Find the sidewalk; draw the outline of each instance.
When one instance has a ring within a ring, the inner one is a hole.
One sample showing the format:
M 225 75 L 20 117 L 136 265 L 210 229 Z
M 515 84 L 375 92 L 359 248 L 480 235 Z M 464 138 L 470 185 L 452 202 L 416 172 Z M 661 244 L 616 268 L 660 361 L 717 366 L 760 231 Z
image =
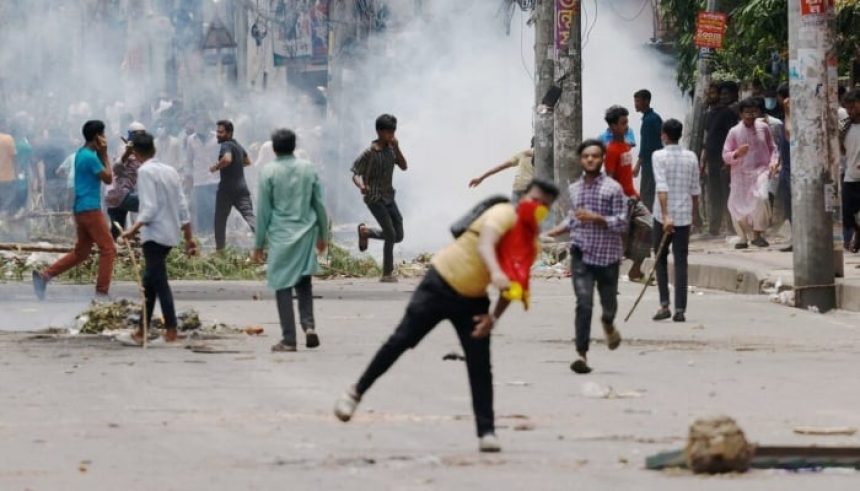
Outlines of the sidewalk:
M 762 249 L 754 247 L 744 250 L 736 250 L 726 239 L 705 239 L 694 236 L 690 244 L 689 267 L 689 285 L 698 287 L 745 294 L 773 293 L 777 288 L 781 291 L 793 288 L 793 253 L 781 252 L 778 249 L 788 244 L 784 241 L 773 240 L 770 247 Z M 844 278 L 837 278 L 837 302 L 838 308 L 851 311 L 860 311 L 860 254 L 843 253 Z M 646 261 L 647 271 L 653 265 L 653 258 Z M 672 255 L 669 259 L 671 271 Z

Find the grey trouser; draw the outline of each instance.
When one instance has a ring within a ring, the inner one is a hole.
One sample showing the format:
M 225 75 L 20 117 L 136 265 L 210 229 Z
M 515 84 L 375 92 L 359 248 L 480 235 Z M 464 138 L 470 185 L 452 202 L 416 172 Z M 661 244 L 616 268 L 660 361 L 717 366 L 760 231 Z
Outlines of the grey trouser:
M 311 276 L 304 276 L 294 287 L 282 289 L 276 291 L 276 299 L 282 331 L 283 340 L 283 344 L 294 346 L 297 344 L 296 335 L 296 326 L 293 305 L 293 291 L 295 288 L 298 305 L 301 326 L 303 331 L 310 329 L 315 329 L 313 310 L 313 298 L 311 280 Z

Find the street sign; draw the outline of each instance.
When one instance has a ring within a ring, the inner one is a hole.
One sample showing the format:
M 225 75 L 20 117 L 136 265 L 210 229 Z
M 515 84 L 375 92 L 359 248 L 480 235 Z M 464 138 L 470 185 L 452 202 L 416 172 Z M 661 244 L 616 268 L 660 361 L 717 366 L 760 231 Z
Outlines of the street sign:
M 695 46 L 702 48 L 720 49 L 722 46 L 723 38 L 727 22 L 727 18 L 726 14 L 719 12 L 700 12 L 698 16 L 696 25 Z
M 801 0 L 801 15 L 804 16 L 826 14 L 831 9 L 835 8 L 834 0 Z

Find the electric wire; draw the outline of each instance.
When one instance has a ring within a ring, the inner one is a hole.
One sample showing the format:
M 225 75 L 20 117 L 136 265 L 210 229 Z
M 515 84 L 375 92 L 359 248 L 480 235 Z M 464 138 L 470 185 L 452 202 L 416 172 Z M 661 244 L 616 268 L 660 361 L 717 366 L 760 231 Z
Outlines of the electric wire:
M 632 17 L 626 17 L 621 13 L 617 9 L 613 1 L 608 2 L 610 8 L 617 17 L 626 22 L 633 22 L 637 20 L 644 12 L 646 7 L 651 3 L 650 0 L 643 0 L 642 5 L 636 14 Z

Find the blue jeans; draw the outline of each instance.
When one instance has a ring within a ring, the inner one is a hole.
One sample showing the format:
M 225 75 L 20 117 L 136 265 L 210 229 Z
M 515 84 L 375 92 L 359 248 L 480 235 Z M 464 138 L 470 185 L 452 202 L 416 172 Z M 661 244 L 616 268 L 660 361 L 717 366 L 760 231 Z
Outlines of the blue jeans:
M 620 261 L 606 266 L 589 265 L 583 262 L 582 253 L 577 247 L 571 249 L 572 265 L 572 277 L 574 292 L 576 299 L 575 324 L 576 348 L 578 353 L 585 354 L 589 348 L 595 284 L 599 295 L 602 308 L 602 314 L 601 319 L 604 325 L 612 325 L 618 309 L 617 296 Z

